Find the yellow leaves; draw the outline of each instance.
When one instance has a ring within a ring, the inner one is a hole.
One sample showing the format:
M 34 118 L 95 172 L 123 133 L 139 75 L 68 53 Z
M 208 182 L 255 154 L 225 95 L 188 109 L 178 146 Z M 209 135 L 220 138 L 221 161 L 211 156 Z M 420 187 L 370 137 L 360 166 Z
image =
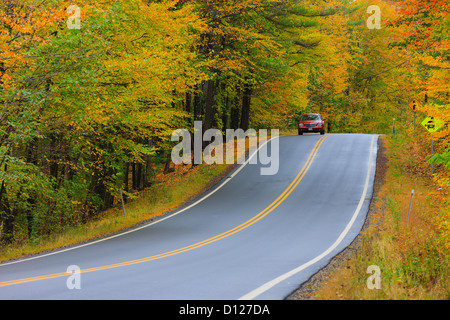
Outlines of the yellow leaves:
M 442 68 L 446 68 L 450 67 L 450 63 L 445 59 L 442 57 L 424 56 L 419 57 L 419 59 L 423 63 L 428 66 Z
M 113 34 L 113 40 L 116 45 L 116 54 L 104 63 L 105 70 L 112 78 L 121 80 L 116 82 L 126 83 L 128 91 L 132 92 L 125 100 L 131 101 L 139 96 L 144 99 L 157 99 L 168 103 L 173 99 L 172 95 L 175 90 L 183 94 L 193 83 L 197 83 L 205 77 L 202 66 L 205 62 L 200 62 L 194 49 L 200 37 L 192 31 L 202 29 L 203 23 L 195 13 L 190 5 L 184 5 L 176 10 L 172 10 L 176 2 L 172 1 L 155 2 L 141 1 L 132 2 L 122 1 L 121 8 L 118 18 L 127 22 L 120 25 L 121 31 Z

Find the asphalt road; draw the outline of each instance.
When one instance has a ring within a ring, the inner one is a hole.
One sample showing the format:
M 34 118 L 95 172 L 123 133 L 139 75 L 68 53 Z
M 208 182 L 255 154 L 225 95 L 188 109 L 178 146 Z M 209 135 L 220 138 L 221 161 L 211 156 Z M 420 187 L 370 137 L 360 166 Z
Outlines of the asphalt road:
M 58 251 L 0 264 L 0 299 L 162 299 L 166 300 L 243 299 L 283 299 L 326 264 L 334 256 L 351 243 L 363 225 L 371 198 L 376 165 L 377 135 L 339 134 L 324 135 L 312 134 L 300 136 L 284 136 L 279 138 L 279 169 L 277 175 L 260 175 L 260 164 L 241 165 L 207 194 L 191 205 L 161 219 L 112 237 Z M 80 267 L 80 274 L 67 274 L 68 266 Z

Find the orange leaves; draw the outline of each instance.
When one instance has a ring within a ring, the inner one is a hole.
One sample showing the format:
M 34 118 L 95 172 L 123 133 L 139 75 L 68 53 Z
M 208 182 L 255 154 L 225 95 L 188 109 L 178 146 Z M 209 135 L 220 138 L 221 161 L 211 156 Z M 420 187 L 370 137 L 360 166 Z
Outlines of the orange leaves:
M 0 61 L 6 73 L 0 75 L 4 86 L 10 87 L 14 85 L 12 81 L 17 81 L 14 72 L 11 70 L 17 71 L 20 66 L 29 66 L 30 60 L 27 51 L 34 47 L 46 42 L 51 28 L 55 24 L 64 17 L 64 11 L 58 7 L 52 7 L 51 3 L 45 6 L 34 6 L 34 1 L 11 1 L 3 4 L 0 8 Z

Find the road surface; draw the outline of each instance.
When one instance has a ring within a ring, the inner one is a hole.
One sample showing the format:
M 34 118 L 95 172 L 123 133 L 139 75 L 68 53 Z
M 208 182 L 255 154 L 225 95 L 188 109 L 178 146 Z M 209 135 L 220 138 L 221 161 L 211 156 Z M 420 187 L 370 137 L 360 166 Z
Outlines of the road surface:
M 361 134 L 334 134 L 326 135 L 313 134 L 300 136 L 283 136 L 279 138 L 279 169 L 277 175 L 260 175 L 260 164 L 241 164 L 209 192 L 188 206 L 158 220 L 114 236 L 57 251 L 0 264 L 0 299 L 112 299 L 191 300 L 284 299 L 352 242 L 363 225 L 371 199 L 376 165 L 377 136 Z M 261 148 L 270 146 L 270 142 Z

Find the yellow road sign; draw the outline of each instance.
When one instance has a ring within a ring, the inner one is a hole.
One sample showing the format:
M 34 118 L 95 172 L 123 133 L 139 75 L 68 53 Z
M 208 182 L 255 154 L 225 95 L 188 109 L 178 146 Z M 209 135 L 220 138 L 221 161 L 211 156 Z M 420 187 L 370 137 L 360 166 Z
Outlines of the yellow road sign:
M 428 132 L 435 132 L 439 130 L 444 124 L 444 121 L 438 118 L 432 117 L 426 117 L 421 123 L 425 128 Z
M 412 99 L 408 105 L 410 109 L 414 112 L 416 112 L 418 108 L 419 108 L 421 104 L 420 104 L 419 100 L 414 98 L 413 101 Z

